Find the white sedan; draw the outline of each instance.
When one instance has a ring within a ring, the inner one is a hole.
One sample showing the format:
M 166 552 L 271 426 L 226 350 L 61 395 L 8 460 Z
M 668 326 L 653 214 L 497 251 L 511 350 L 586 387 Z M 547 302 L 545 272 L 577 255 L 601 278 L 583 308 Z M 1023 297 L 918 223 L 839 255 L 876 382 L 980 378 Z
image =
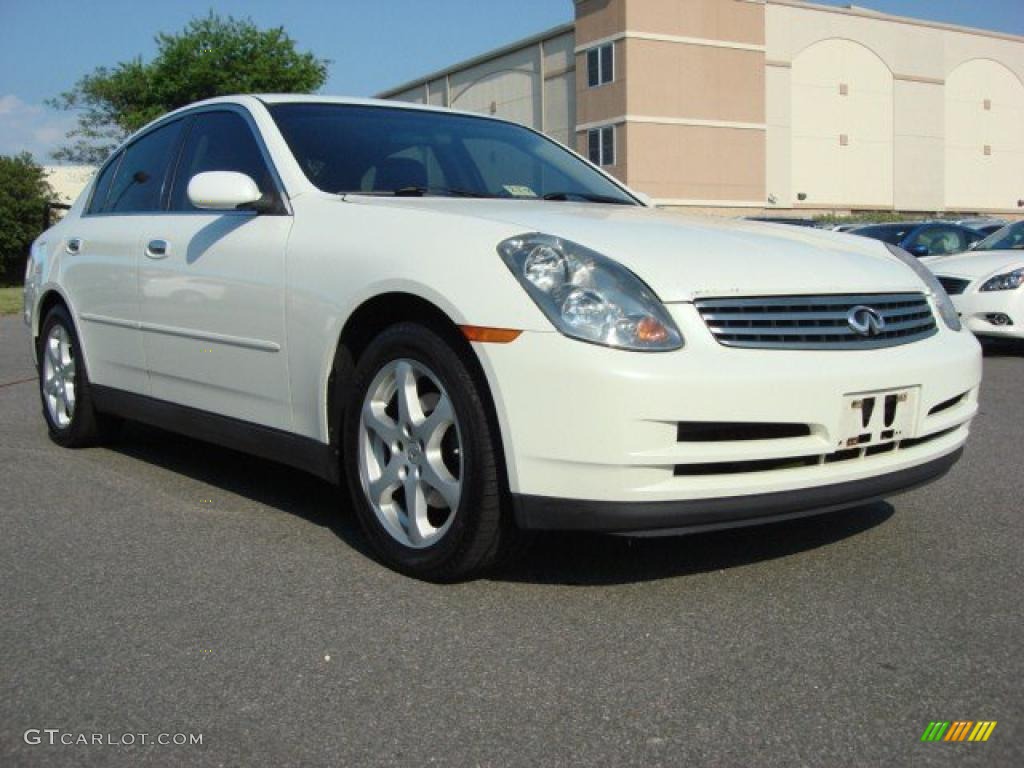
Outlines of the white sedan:
M 998 338 L 1024 339 L 1024 221 L 1005 226 L 982 241 L 971 251 L 955 255 L 921 259 L 936 275 L 949 295 L 967 327 L 978 336 Z
M 352 508 L 380 558 L 406 573 L 438 581 L 467 577 L 502 561 L 524 529 L 583 529 L 621 533 L 699 530 L 770 521 L 860 504 L 939 478 L 960 456 L 978 401 L 981 350 L 932 274 L 907 253 L 874 240 L 759 223 L 695 220 L 651 209 L 637 193 L 542 134 L 499 119 L 411 105 L 302 96 L 243 96 L 206 101 L 163 116 L 118 147 L 65 218 L 33 244 L 26 282 L 26 320 L 32 329 L 44 418 L 55 442 L 75 448 L 110 436 L 121 418 L 136 419 L 300 467 L 347 488 Z

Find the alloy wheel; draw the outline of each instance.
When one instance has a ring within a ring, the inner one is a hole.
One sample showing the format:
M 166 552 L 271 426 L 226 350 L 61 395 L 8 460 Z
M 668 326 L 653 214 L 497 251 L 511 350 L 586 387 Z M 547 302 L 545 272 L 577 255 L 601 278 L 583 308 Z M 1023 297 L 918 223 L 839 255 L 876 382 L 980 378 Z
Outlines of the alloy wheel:
M 449 397 L 436 374 L 420 361 L 399 358 L 388 363 L 375 375 L 362 404 L 358 437 L 359 471 L 362 489 L 378 520 L 391 537 L 408 548 L 423 549 L 435 543 L 449 530 L 458 508 L 463 486 L 463 449 L 458 420 Z
M 51 327 L 44 342 L 42 366 L 43 378 L 42 388 L 49 417 L 57 427 L 63 429 L 69 426 L 74 416 L 76 401 L 75 373 L 76 369 L 73 346 L 67 329 L 59 322 Z

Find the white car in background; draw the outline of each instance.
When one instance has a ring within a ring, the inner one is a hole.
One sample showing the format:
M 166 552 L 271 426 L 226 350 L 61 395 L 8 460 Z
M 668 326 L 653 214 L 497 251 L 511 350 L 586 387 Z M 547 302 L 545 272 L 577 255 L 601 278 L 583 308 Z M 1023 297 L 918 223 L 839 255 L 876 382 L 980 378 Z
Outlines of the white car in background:
M 978 336 L 998 338 L 1024 339 L 1024 220 L 1004 227 L 977 244 L 971 251 L 956 255 L 925 258 L 920 261 L 934 272 L 952 300 L 967 327 Z
M 621 533 L 702 530 L 776 520 L 865 503 L 938 478 L 958 459 L 977 408 L 981 353 L 934 276 L 909 254 L 875 240 L 758 223 L 694 220 L 655 210 L 605 172 L 537 132 L 499 119 L 411 105 L 300 96 L 243 96 L 206 101 L 165 115 L 119 147 L 66 217 L 35 242 L 28 265 L 25 300 L 38 366 L 44 418 L 55 442 L 72 448 L 108 436 L 119 418 L 132 418 L 293 465 L 347 487 L 352 506 L 379 557 L 406 573 L 438 581 L 466 577 L 499 563 L 523 529 L 580 529 Z

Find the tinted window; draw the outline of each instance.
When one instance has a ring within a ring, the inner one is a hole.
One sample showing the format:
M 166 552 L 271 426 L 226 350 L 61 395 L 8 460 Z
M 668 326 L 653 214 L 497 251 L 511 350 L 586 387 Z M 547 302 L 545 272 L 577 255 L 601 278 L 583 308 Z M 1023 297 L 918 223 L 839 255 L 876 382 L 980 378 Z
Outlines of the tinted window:
M 95 213 L 102 210 L 107 198 L 111 184 L 123 155 L 118 153 L 104 168 L 97 179 L 87 212 L 90 213 Z
M 1005 226 L 982 241 L 975 250 L 1024 250 L 1024 221 L 1013 224 Z
M 922 249 L 925 255 L 942 255 L 963 252 L 968 246 L 962 230 L 956 227 L 946 226 L 935 226 L 924 228 L 914 236 L 913 240 L 908 244 L 908 248 L 917 254 L 917 249 Z
M 187 188 L 189 181 L 198 173 L 212 171 L 232 171 L 246 174 L 254 180 L 264 195 L 272 194 L 274 188 L 270 173 L 252 131 L 243 117 L 237 113 L 226 111 L 203 113 L 196 116 L 188 133 L 177 170 L 171 195 L 171 210 L 197 210 L 188 199 Z
M 613 44 L 607 44 L 587 51 L 588 86 L 594 87 L 612 82 L 614 78 L 614 51 Z
M 563 200 L 582 196 L 610 198 L 612 202 L 636 203 L 621 189 L 563 147 L 523 127 L 491 119 L 422 110 L 351 105 L 290 103 L 274 105 L 269 108 L 296 160 L 310 181 L 322 190 L 333 193 L 406 193 L 453 195 L 530 199 L 550 197 Z
M 514 196 L 530 196 L 526 190 L 557 189 L 565 189 L 572 186 L 572 182 L 555 168 L 537 163 L 525 152 L 506 143 L 492 139 L 466 139 L 465 146 L 486 188 L 502 190 Z
M 161 193 L 170 160 L 182 127 L 182 121 L 178 120 L 149 133 L 128 147 L 117 171 L 102 211 L 120 213 L 156 211 L 160 209 Z
M 913 229 L 917 225 L 911 224 L 893 224 L 891 225 L 875 225 L 857 228 L 851 231 L 855 234 L 872 238 L 898 246 Z
M 600 50 L 597 48 L 592 48 L 587 53 L 588 86 L 595 87 L 600 84 Z

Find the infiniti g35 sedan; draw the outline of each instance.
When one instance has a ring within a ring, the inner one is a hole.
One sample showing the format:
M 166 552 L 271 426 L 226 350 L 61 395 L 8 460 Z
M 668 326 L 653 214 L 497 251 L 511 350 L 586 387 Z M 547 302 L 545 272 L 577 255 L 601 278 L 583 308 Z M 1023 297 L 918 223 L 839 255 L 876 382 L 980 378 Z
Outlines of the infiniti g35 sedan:
M 970 252 L 953 256 L 930 258 L 922 260 L 936 275 L 955 305 L 968 329 L 979 336 L 987 337 L 1024 340 L 1024 220 L 1004 227 L 983 240 Z
M 24 314 L 34 341 L 43 414 L 53 440 L 72 449 L 106 439 L 122 419 L 137 420 L 290 464 L 342 485 L 378 557 L 405 573 L 439 582 L 471 577 L 508 558 L 525 531 L 569 529 L 622 533 L 672 533 L 766 522 L 865 503 L 938 478 L 958 459 L 977 408 L 981 352 L 934 276 L 907 252 L 876 240 L 754 222 L 696 220 L 650 208 L 644 198 L 559 144 L 528 128 L 495 118 L 412 105 L 303 96 L 238 96 L 197 103 L 157 119 L 116 149 L 66 217 L 34 242 L 27 271 Z

